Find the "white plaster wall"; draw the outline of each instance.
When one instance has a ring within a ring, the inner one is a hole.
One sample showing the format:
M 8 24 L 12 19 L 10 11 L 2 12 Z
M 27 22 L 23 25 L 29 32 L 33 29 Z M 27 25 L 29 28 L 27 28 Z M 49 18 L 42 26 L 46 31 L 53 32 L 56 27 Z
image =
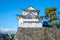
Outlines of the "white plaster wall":
M 22 23 L 23 22 L 23 18 L 19 18 L 18 22 L 20 23 L 21 22 Z
M 40 21 L 37 19 L 27 19 L 19 18 L 19 21 Z
M 40 21 L 37 19 L 27 19 L 19 18 L 18 23 L 19 21 L 19 24 L 24 22 L 22 21 Z
M 25 23 L 22 21 L 40 21 L 37 19 L 26 19 L 20 18 L 18 21 L 19 27 L 23 27 L 30 28 L 30 27 L 34 28 L 38 27 L 36 28 L 41 27 L 42 27 L 42 23 Z
M 37 19 L 23 19 L 23 21 L 40 21 Z
M 22 15 L 26 15 L 30 12 L 27 11 L 22 11 Z M 38 15 L 38 13 L 36 12 L 31 12 L 35 14 L 33 15 Z
M 37 28 L 42 27 L 42 23 L 23 23 L 18 25 L 20 26 L 18 27 L 30 28 Z
M 20 27 L 31 28 L 35 28 L 42 27 L 42 23 L 25 23 L 22 21 L 40 21 L 37 19 L 27 19 L 19 18 L 18 22 L 19 26 Z

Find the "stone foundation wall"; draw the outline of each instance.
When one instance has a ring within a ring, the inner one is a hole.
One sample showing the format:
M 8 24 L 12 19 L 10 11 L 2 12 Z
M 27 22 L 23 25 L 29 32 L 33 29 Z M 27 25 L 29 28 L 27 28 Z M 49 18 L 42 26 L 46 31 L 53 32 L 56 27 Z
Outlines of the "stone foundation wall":
M 54 28 L 23 28 L 19 27 L 16 34 L 16 38 L 19 40 L 60 40 L 60 29 Z

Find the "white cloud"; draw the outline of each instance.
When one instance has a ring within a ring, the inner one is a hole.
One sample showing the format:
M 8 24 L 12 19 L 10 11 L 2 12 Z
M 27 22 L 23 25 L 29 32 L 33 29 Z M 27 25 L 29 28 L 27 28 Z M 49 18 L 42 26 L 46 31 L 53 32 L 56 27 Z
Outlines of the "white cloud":
M 15 28 L 0 28 L 0 32 L 7 32 L 5 33 L 12 32 L 13 33 L 14 31 L 15 33 L 17 29 Z
M 12 28 L 0 28 L 1 31 L 16 31 L 16 29 Z

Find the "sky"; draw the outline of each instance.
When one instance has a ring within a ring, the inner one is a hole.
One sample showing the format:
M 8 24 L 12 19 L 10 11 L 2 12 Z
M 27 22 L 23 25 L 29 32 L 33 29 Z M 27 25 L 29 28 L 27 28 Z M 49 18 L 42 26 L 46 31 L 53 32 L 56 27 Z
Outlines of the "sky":
M 9 30 L 14 31 L 16 32 L 16 31 L 18 27 L 18 22 L 16 16 L 16 14 L 21 15 L 21 11 L 22 9 L 26 9 L 27 7 L 31 5 L 33 7 L 40 10 L 40 14 L 43 15 L 44 13 L 45 8 L 50 7 L 57 7 L 57 11 L 60 11 L 60 0 L 0 0 L 0 29 L 4 31 L 4 29 L 7 31 L 11 31 Z M 6 30 L 7 28 L 8 30 Z M 14 30 L 12 30 L 12 29 L 13 29 Z

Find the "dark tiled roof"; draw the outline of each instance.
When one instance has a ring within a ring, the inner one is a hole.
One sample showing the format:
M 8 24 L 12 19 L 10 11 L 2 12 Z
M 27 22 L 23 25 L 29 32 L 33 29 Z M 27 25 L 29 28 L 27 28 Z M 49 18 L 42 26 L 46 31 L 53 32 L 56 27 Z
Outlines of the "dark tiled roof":
M 16 15 L 25 19 L 32 19 L 33 17 L 30 17 L 26 15 Z M 34 18 L 39 19 L 44 17 L 42 16 L 37 16 L 35 17 Z
M 39 12 L 39 10 L 31 10 L 21 9 L 24 11 L 34 11 Z
M 22 21 L 25 23 L 40 23 L 37 21 Z

